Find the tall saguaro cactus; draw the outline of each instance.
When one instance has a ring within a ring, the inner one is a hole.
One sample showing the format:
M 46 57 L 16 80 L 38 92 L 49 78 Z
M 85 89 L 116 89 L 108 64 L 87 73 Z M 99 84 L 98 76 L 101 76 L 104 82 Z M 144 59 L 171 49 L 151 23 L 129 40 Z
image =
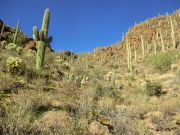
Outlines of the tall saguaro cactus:
M 145 49 L 143 37 L 141 34 L 141 43 L 142 53 L 143 59 L 145 55 Z
M 127 52 L 128 58 L 127 56 L 128 65 L 128 69 L 130 72 L 131 74 L 132 72 L 132 54 L 130 45 L 126 39 L 126 46 Z
M 164 54 L 165 50 L 164 42 L 163 38 L 161 30 L 160 29 L 160 33 L 161 45 L 162 51 Z
M 171 16 L 169 17 L 171 28 L 171 35 L 173 47 L 173 49 L 176 49 L 176 45 L 175 38 L 174 29 L 173 22 Z
M 50 17 L 50 13 L 49 9 L 46 9 L 44 13 L 44 19 L 43 17 L 42 27 L 40 31 L 38 31 L 38 29 L 35 25 L 33 28 L 33 36 L 37 43 L 37 53 L 36 64 L 36 68 L 37 70 L 41 70 L 43 66 L 44 62 L 45 52 L 45 48 L 48 43 L 49 45 L 52 40 L 52 37 L 49 37 L 48 39 L 48 33 L 49 23 Z
M 18 33 L 20 30 L 20 22 L 19 19 L 16 27 L 16 30 L 14 35 L 13 44 L 15 44 L 17 39 Z

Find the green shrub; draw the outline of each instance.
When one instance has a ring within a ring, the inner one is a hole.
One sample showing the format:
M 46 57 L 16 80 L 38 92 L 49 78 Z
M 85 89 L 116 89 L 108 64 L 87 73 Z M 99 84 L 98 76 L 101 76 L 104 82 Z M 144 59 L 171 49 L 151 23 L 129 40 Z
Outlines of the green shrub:
M 150 59 L 150 64 L 156 69 L 162 71 L 160 72 L 165 72 L 169 70 L 171 67 L 171 65 L 175 59 L 173 53 L 174 52 L 167 52 L 163 53 L 160 53 L 156 55 L 151 58 Z
M 146 83 L 146 90 L 145 88 L 147 95 L 152 96 L 159 96 L 162 92 L 162 86 L 160 82 L 156 80 L 147 80 Z
M 21 58 L 17 57 L 9 57 L 6 61 L 6 63 L 7 71 L 13 74 L 16 74 L 22 72 L 23 66 L 23 60 Z

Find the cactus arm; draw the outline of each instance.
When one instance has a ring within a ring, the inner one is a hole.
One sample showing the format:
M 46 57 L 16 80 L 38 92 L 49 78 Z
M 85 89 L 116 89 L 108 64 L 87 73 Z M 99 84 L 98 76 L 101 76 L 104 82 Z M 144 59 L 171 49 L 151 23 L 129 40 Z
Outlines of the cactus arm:
M 40 40 L 38 28 L 35 26 L 33 28 L 33 37 L 36 41 Z
M 20 27 L 20 22 L 19 19 L 16 27 L 16 30 L 14 36 L 13 42 L 15 45 L 17 38 L 17 37 Z
M 49 9 L 46 9 L 44 15 L 42 24 L 42 28 L 41 28 L 44 32 L 44 37 L 47 38 L 48 38 L 48 33 L 49 23 L 50 17 L 50 13 Z

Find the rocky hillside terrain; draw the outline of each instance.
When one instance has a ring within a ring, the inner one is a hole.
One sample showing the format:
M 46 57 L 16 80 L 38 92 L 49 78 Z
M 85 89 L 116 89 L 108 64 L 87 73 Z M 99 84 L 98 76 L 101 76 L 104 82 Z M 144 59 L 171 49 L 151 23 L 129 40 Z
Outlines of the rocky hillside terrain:
M 53 52 L 50 43 L 53 39 L 47 35 L 47 23 L 43 22 L 43 29 L 38 31 L 37 27 L 33 27 L 34 39 L 30 38 L 21 32 L 19 22 L 16 28 L 12 28 L 4 24 L 4 22 L 0 20 L 0 28 L 1 32 L 0 37 L 0 135 L 98 135 L 180 135 L 180 35 L 180 12 L 178 9 L 175 13 L 168 15 L 160 16 L 153 18 L 147 20 L 130 28 L 124 37 L 123 40 L 108 47 L 102 47 L 96 48 L 93 52 L 76 54 L 69 51 L 57 52 Z M 49 10 L 46 10 L 44 17 L 46 21 L 48 20 Z

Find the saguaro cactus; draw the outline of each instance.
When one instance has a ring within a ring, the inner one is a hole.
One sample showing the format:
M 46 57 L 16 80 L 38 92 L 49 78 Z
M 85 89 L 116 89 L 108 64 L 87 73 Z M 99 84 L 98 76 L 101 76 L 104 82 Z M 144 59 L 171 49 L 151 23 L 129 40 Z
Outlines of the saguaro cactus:
M 33 36 L 37 43 L 37 52 L 36 65 L 36 69 L 38 70 L 42 69 L 44 62 L 45 52 L 45 48 L 48 43 L 49 45 L 52 40 L 52 37 L 49 37 L 48 39 L 48 33 L 49 23 L 50 17 L 50 13 L 49 9 L 46 9 L 44 13 L 44 19 L 43 17 L 42 27 L 40 31 L 41 32 L 39 32 L 37 27 L 35 25 L 33 28 Z
M 128 58 L 127 56 L 128 64 L 128 69 L 130 72 L 131 74 L 132 72 L 132 54 L 130 45 L 126 39 L 126 46 L 127 52 Z
M 135 47 L 134 54 L 135 62 L 137 62 L 137 49 Z
M 115 82 L 116 78 L 115 74 L 112 74 L 111 81 L 111 86 L 113 89 L 114 91 L 116 87 L 116 86 Z
M 20 22 L 19 19 L 16 27 L 16 30 L 14 35 L 13 44 L 15 44 L 17 39 L 18 32 L 20 31 Z
M 157 52 L 157 45 L 156 41 L 153 41 L 154 50 L 154 54 L 158 53 Z
M 3 22 L 3 25 L 1 31 L 1 36 L 3 34 L 5 26 L 5 22 Z
M 160 31 L 160 37 L 161 41 L 162 51 L 164 54 L 165 50 L 164 42 L 161 30 Z
M 175 38 L 174 29 L 173 22 L 171 16 L 169 17 L 171 28 L 171 35 L 173 47 L 173 49 L 176 49 L 176 45 Z
M 142 53 L 143 59 L 145 55 L 145 49 L 143 37 L 141 34 L 141 43 Z

